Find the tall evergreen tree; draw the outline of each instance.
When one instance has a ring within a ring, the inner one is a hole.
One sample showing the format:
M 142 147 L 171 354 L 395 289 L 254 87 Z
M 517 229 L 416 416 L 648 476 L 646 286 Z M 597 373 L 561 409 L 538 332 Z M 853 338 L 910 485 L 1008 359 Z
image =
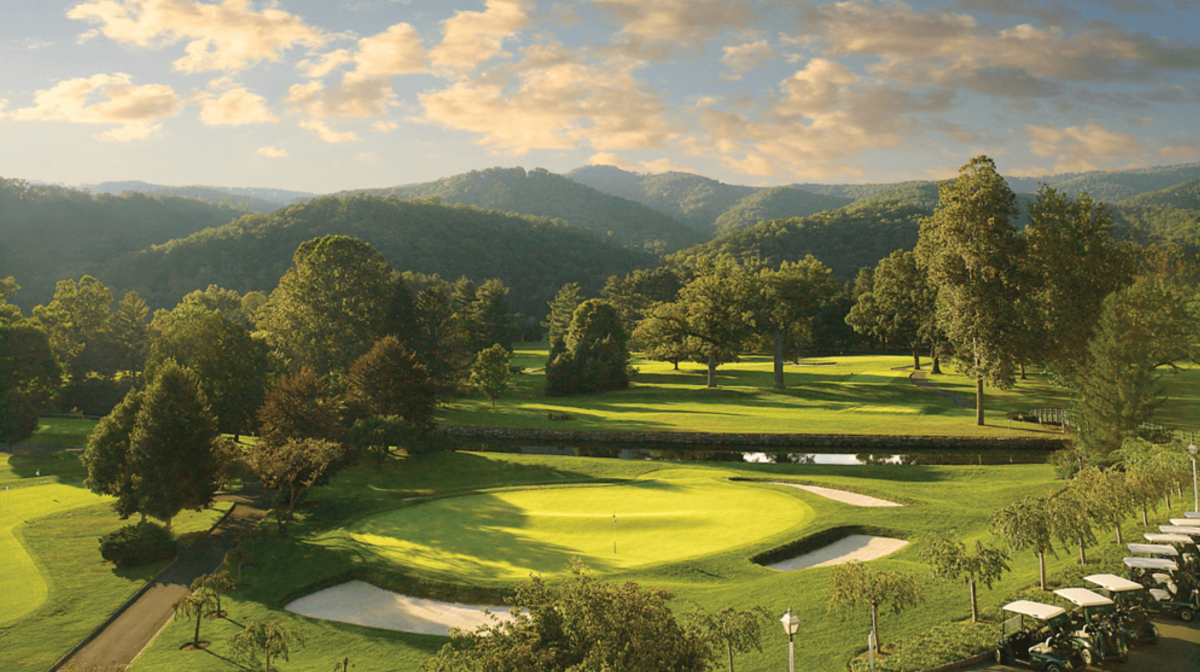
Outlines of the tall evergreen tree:
M 548 302 L 550 311 L 545 320 L 540 325 L 547 330 L 547 341 L 553 345 L 558 340 L 565 339 L 567 332 L 576 309 L 583 300 L 579 283 L 571 282 L 563 285 L 552 301 Z
M 546 393 L 551 396 L 608 391 L 627 388 L 629 383 L 627 339 L 619 313 L 614 306 L 603 300 L 593 299 L 584 302 L 576 309 L 564 341 L 553 349 L 551 359 L 546 366 Z
M 108 317 L 108 326 L 114 349 L 114 369 L 118 371 L 135 372 L 143 370 L 150 346 L 150 334 L 147 322 L 148 308 L 145 302 L 137 292 L 127 292 L 118 304 L 117 309 Z
M 990 158 L 980 155 L 962 167 L 957 180 L 939 186 L 939 202 L 934 215 L 922 221 L 917 249 L 919 260 L 928 271 L 930 283 L 937 288 L 937 321 L 952 348 L 952 354 L 962 371 L 973 377 L 976 383 L 976 425 L 985 425 L 984 384 L 1006 389 L 1012 386 L 1018 355 L 1020 319 L 1016 309 L 1023 242 L 1009 220 L 1017 215 L 1014 195 Z

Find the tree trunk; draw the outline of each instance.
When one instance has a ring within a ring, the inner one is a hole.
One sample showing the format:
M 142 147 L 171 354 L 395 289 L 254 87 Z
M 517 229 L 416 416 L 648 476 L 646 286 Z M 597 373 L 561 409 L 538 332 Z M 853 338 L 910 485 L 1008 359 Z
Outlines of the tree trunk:
M 1019 365 L 1020 374 L 1019 377 L 1020 380 L 1028 380 L 1026 373 L 1026 364 L 1022 361 Z
M 970 592 L 972 623 L 978 622 L 977 596 L 976 593 L 976 583 L 974 578 L 970 578 L 968 581 Z
M 729 668 L 729 672 L 734 672 L 734 663 L 732 647 L 731 642 L 727 640 L 726 643 L 728 664 Z
M 198 609 L 196 612 L 196 625 L 193 643 L 194 648 L 199 648 L 200 639 L 199 641 L 201 621 L 203 617 L 202 609 Z
M 877 613 L 878 607 L 873 604 L 871 608 L 872 631 L 874 633 L 875 651 L 877 657 L 881 646 L 881 639 L 878 627 L 878 622 Z
M 1079 542 L 1079 553 L 1081 565 L 1086 565 L 1085 544 L 1084 539 L 1080 537 Z
M 1123 544 L 1122 531 L 1120 522 L 1115 523 L 1116 535 L 1116 542 L 1119 546 Z
M 1047 590 L 1046 580 L 1045 557 L 1045 553 L 1040 551 L 1036 553 L 1039 565 L 1039 573 L 1040 587 L 1043 592 Z
M 717 357 L 715 352 L 711 352 L 708 359 L 707 372 L 707 388 L 713 388 L 717 387 L 716 382 Z
M 1147 506 L 1145 502 L 1143 502 L 1141 508 L 1141 518 L 1143 527 L 1147 527 L 1148 525 L 1147 510 Z
M 266 657 L 266 672 L 270 672 L 271 666 L 270 667 L 271 656 L 270 651 L 265 651 Z
M 931 375 L 942 375 L 943 373 L 940 367 L 940 355 L 935 353 L 931 355 L 931 369 L 930 371 Z
M 984 389 L 982 377 L 976 374 L 976 392 L 977 396 L 976 413 L 976 422 L 977 426 L 985 426 L 984 399 Z
M 774 389 L 785 389 L 784 372 L 784 368 L 783 364 L 784 360 L 783 333 L 781 329 L 774 330 Z

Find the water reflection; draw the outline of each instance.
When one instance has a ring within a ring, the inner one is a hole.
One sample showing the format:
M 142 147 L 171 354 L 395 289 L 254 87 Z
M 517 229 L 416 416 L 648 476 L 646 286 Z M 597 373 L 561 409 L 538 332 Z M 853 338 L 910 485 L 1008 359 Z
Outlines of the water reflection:
M 765 450 L 760 447 L 731 446 L 709 449 L 684 448 L 626 444 L 595 444 L 573 443 L 534 445 L 519 443 L 464 441 L 455 443 L 452 447 L 461 450 L 546 455 L 594 457 L 631 460 L 728 462 L 770 464 L 837 465 L 964 465 L 1041 464 L 1046 462 L 1047 453 L 1043 451 L 994 450 L 986 453 L 937 450 L 916 451 L 902 454 L 889 453 L 877 454 L 845 452 L 829 452 L 817 453 L 780 450 Z

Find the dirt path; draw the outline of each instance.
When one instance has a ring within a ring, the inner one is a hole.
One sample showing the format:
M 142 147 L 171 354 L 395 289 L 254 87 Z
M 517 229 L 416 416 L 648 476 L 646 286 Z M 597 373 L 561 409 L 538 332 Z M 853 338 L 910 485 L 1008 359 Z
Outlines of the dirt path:
M 975 408 L 975 402 L 966 398 L 939 388 L 934 385 L 927 377 L 927 372 L 923 371 L 913 371 L 909 377 L 912 382 L 921 388 L 926 389 L 939 395 L 961 408 Z
M 254 527 L 267 514 L 258 499 L 240 495 L 216 497 L 217 501 L 231 501 L 235 503 L 232 511 L 207 537 L 189 547 L 160 575 L 154 578 L 152 585 L 126 605 L 117 617 L 101 627 L 80 650 L 51 669 L 52 672 L 71 662 L 85 669 L 130 664 L 173 617 L 172 604 L 187 593 L 192 580 L 201 575 L 215 571 L 222 564 L 225 553 L 236 545 L 243 534 Z

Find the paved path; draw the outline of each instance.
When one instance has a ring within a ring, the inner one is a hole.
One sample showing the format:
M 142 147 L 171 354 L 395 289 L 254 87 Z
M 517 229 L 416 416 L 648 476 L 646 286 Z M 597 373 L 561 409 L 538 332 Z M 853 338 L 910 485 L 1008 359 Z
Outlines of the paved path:
M 913 371 L 909 378 L 915 384 L 921 387 L 937 394 L 950 401 L 957 406 L 963 408 L 975 408 L 975 402 L 959 395 L 947 391 L 937 387 L 927 378 L 927 372 L 923 371 Z
M 187 594 L 192 580 L 201 575 L 215 571 L 222 563 L 225 553 L 236 545 L 243 534 L 262 520 L 266 513 L 256 499 L 240 495 L 216 497 L 217 501 L 233 501 L 235 505 L 231 513 L 209 536 L 186 549 L 168 570 L 154 580 L 154 584 L 134 601 L 89 643 L 64 663 L 72 662 L 85 669 L 130 664 L 173 617 L 173 604 L 181 597 Z
M 1160 631 L 1160 641 L 1155 645 L 1131 649 L 1129 663 L 1121 665 L 1113 665 L 1106 668 L 1123 672 L 1197 672 L 1200 668 L 1200 622 L 1185 623 L 1175 620 L 1158 620 L 1154 621 Z M 992 662 L 966 668 L 964 672 L 1009 672 L 1029 669 L 1002 665 Z M 1100 669 L 1093 666 L 1087 669 Z

